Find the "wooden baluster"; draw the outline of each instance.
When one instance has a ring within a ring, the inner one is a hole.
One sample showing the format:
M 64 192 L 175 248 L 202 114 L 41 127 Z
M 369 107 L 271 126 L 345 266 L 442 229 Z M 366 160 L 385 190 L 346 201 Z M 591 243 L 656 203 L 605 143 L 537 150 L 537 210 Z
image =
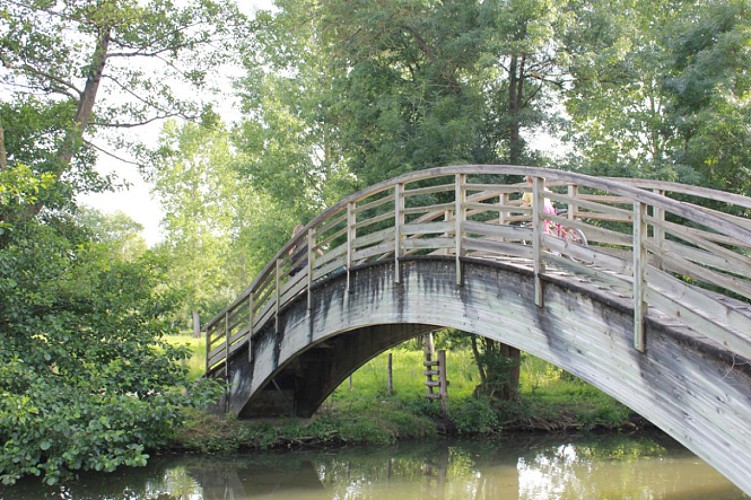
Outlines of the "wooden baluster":
M 567 219 L 572 220 L 576 218 L 577 212 L 577 205 L 573 202 L 569 200 L 567 208 Z M 569 198 L 576 199 L 578 198 L 578 185 L 570 184 L 567 187 L 567 193 Z
M 252 361 L 252 340 L 254 333 L 254 307 L 253 290 L 251 289 L 248 296 L 249 309 L 248 320 L 249 318 L 248 349 L 248 362 Z
M 665 221 L 665 211 L 660 207 L 652 206 L 652 215 L 655 220 L 653 227 L 653 244 L 661 251 L 656 254 L 654 263 L 657 268 L 661 270 L 663 269 L 662 253 L 661 252 L 663 248 L 665 238 L 665 234 L 662 223 Z M 658 189 L 653 191 L 661 196 L 665 196 L 665 192 Z
M 401 283 L 400 262 L 402 254 L 402 228 L 405 222 L 404 211 L 405 201 L 403 191 L 404 193 L 404 184 L 397 184 L 394 186 L 395 210 L 395 241 L 394 246 L 395 272 L 394 279 L 396 283 Z
M 275 330 L 278 335 L 280 328 L 279 316 L 280 308 L 280 277 L 281 259 L 277 259 L 275 262 Z
M 312 296 L 311 292 L 313 276 L 313 260 L 316 253 L 313 248 L 315 244 L 314 232 L 314 228 L 309 228 L 307 235 L 307 275 L 306 280 L 307 302 L 307 309 L 310 313 L 312 309 Z
M 347 244 L 346 267 L 346 288 L 349 293 L 352 292 L 350 284 L 350 269 L 352 265 L 354 246 L 354 241 L 356 237 L 356 230 L 355 226 L 356 222 L 356 214 L 354 213 L 355 203 L 350 201 L 347 206 Z
M 208 375 L 210 366 L 209 365 L 209 360 L 211 341 L 211 333 L 208 327 L 206 329 L 206 369 L 205 373 Z
M 544 271 L 544 267 L 542 259 L 542 244 L 544 225 L 544 213 L 543 209 L 544 205 L 544 200 L 543 196 L 544 188 L 544 180 L 539 177 L 534 177 L 533 182 L 532 224 L 533 228 L 532 246 L 533 256 L 534 290 L 534 296 L 535 304 L 539 307 L 543 307 L 543 295 L 542 284 L 540 276 Z
M 509 194 L 507 193 L 501 193 L 499 196 L 499 206 L 503 208 L 499 208 L 499 225 L 504 225 L 508 224 L 509 220 L 509 211 L 505 208 L 508 204 Z M 505 242 L 506 238 L 501 237 L 499 241 Z
M 228 378 L 229 376 L 229 367 L 228 363 L 229 359 L 230 334 L 229 327 L 229 309 L 225 313 L 225 361 L 224 359 L 225 367 L 225 377 Z
M 646 313 L 645 290 L 646 285 L 645 278 L 645 271 L 647 262 L 646 239 L 647 234 L 646 211 L 646 204 L 639 202 L 635 202 L 633 210 L 633 288 L 634 312 L 634 347 L 641 352 L 645 352 L 645 342 L 644 319 Z
M 466 174 L 455 174 L 455 257 L 456 279 L 456 285 L 461 286 L 462 282 L 461 257 L 462 254 L 463 224 L 465 218 L 464 209 L 465 195 L 464 184 L 466 180 Z

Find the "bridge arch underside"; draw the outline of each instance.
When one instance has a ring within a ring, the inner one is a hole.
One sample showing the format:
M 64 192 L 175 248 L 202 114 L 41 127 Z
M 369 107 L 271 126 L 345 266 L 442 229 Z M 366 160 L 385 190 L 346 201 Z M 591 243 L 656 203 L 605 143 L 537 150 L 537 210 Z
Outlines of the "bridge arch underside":
M 254 336 L 250 361 L 246 349 L 239 349 L 230 360 L 228 374 L 230 385 L 226 403 L 228 411 L 242 417 L 267 416 L 272 409 L 286 408 L 286 412 L 309 417 L 325 399 L 353 371 L 379 353 L 417 335 L 445 327 L 456 328 L 509 344 L 558 366 L 603 390 L 655 424 L 746 490 L 751 492 L 751 417 L 751 371 L 747 362 L 703 341 L 702 337 L 685 326 L 663 323 L 649 311 L 646 321 L 646 353 L 633 349 L 633 311 L 630 299 L 578 282 L 543 276 L 543 308 L 535 306 L 533 276 L 529 271 L 503 264 L 469 259 L 462 260 L 462 285 L 456 286 L 455 258 L 418 257 L 400 262 L 400 283 L 395 282 L 394 262 L 351 269 L 348 290 L 346 273 L 314 285 L 310 312 L 304 293 L 279 315 L 278 326 L 273 320 Z

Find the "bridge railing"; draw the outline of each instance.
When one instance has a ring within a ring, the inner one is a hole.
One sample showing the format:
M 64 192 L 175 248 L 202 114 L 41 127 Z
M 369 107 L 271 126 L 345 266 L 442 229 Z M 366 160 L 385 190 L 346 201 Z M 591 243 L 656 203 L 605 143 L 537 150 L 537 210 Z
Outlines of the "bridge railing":
M 352 268 L 374 262 L 394 261 L 396 282 L 401 280 L 400 261 L 416 255 L 442 255 L 455 257 L 457 286 L 462 284 L 462 258 L 494 260 L 531 267 L 535 276 L 535 302 L 543 308 L 543 276 L 552 267 L 608 286 L 612 291 L 634 301 L 634 348 L 645 351 L 644 319 L 648 309 L 694 326 L 712 341 L 751 360 L 751 319 L 728 296 L 751 304 L 751 198 L 692 186 L 649 180 L 600 178 L 539 168 L 483 165 L 439 168 L 416 172 L 373 186 L 346 199 L 320 215 L 289 241 L 253 282 L 227 309 L 207 323 L 207 374 L 220 370 L 228 356 L 253 338 L 254 334 L 271 322 L 278 328 L 279 311 L 302 294 L 311 309 L 313 284 L 341 273 L 348 285 Z M 550 222 L 579 229 L 586 237 L 587 245 L 545 232 Z M 543 209 L 545 197 L 567 210 L 565 215 L 545 214 Z M 532 207 L 522 206 L 520 199 L 523 192 L 532 192 Z M 535 179 L 531 186 L 518 181 L 527 174 Z

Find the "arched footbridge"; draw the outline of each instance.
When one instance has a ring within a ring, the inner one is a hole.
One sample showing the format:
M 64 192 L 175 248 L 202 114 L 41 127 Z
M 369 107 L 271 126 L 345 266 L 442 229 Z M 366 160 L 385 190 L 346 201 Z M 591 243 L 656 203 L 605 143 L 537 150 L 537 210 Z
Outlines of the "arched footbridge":
M 243 418 L 286 413 L 308 417 L 345 378 L 373 356 L 416 335 L 450 327 L 485 336 L 538 356 L 593 384 L 654 423 L 751 494 L 751 198 L 696 187 L 641 179 L 606 178 L 528 167 L 472 165 L 421 170 L 371 187 L 344 200 L 317 217 L 289 241 L 244 292 L 207 326 L 207 375 L 227 378 L 226 410 Z M 546 198 L 568 211 L 555 216 L 544 212 Z M 520 203 L 522 192 L 531 192 L 531 207 Z M 575 227 L 588 241 L 567 237 Z M 534 178 L 533 184 L 519 182 L 526 174 Z

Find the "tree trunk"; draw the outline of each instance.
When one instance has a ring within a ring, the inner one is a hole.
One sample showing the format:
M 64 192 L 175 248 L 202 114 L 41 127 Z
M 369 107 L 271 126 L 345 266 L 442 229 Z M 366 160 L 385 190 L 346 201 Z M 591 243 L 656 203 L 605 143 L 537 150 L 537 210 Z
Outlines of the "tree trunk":
M 521 125 L 521 111 L 523 107 L 524 91 L 523 93 L 525 62 L 525 57 L 514 54 L 511 58 L 509 70 L 509 86 L 508 109 L 511 117 L 508 131 L 509 149 L 509 163 L 513 165 L 520 164 L 522 157 L 523 147 L 520 133 Z
M 477 345 L 477 336 L 472 334 L 471 339 L 471 343 L 473 355 L 480 377 L 480 386 L 486 385 L 487 381 L 487 376 L 481 354 Z
M 97 38 L 97 44 L 94 50 L 88 72 L 84 89 L 80 96 L 77 110 L 73 125 L 67 134 L 57 157 L 60 170 L 59 177 L 70 163 L 77 150 L 81 145 L 83 134 L 90 122 L 107 59 L 107 53 L 111 37 L 110 28 L 106 27 L 101 30 Z

